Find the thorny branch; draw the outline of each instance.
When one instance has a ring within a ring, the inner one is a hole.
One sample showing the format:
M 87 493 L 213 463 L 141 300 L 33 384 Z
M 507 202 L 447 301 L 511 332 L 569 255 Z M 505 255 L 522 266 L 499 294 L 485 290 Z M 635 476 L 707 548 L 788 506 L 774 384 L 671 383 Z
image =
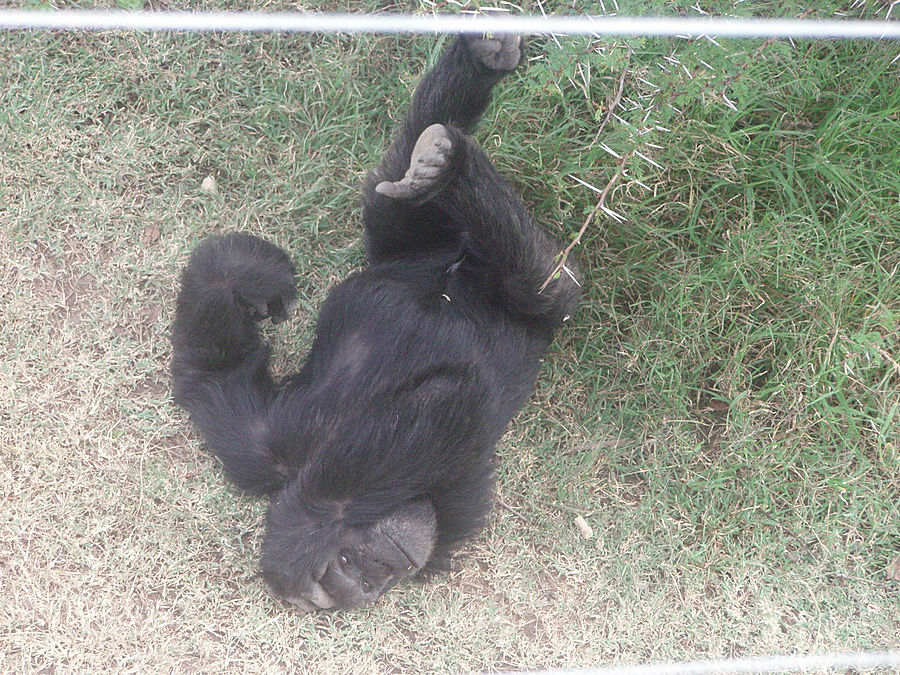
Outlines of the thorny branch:
M 605 210 L 605 200 L 611 190 L 618 181 L 624 170 L 627 162 L 634 152 L 630 151 L 619 160 L 616 172 L 601 192 L 598 203 L 585 220 L 579 231 L 573 240 L 560 254 L 558 263 L 539 289 L 539 293 L 543 292 L 552 280 L 564 271 L 568 271 L 566 267 L 566 263 L 569 255 L 574 248 L 579 245 L 582 237 L 595 218 L 598 212 Z
M 543 292 L 552 280 L 564 271 L 571 275 L 566 265 L 570 253 L 580 242 L 582 237 L 600 210 L 604 210 L 604 205 L 607 195 L 622 175 L 626 163 L 634 151 L 630 151 L 621 157 L 616 172 L 605 188 L 601 191 L 598 203 L 586 219 L 576 236 L 560 255 L 558 263 L 539 289 L 539 293 Z M 620 102 L 623 94 L 625 78 L 628 72 L 628 68 L 623 68 L 615 95 L 607 106 L 607 113 L 598 130 L 594 140 L 590 143 L 591 147 L 596 143 Z M 633 50 L 629 44 L 626 60 L 630 58 Z
M 591 142 L 590 147 L 596 143 L 604 129 L 610 120 L 621 100 L 624 89 L 624 81 L 628 71 L 627 67 L 623 67 L 622 73 L 619 79 L 617 90 L 614 97 L 607 107 L 607 113 L 596 134 L 595 139 Z M 628 45 L 628 51 L 626 57 L 626 63 L 629 61 L 633 51 L 630 45 Z

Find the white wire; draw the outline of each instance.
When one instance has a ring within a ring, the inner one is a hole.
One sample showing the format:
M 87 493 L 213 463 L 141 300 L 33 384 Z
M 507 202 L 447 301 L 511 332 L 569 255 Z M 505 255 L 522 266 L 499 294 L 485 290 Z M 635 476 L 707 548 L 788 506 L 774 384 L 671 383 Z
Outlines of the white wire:
M 0 10 L 0 29 L 111 30 L 223 32 L 380 33 L 497 33 L 693 37 L 705 35 L 738 38 L 767 38 L 900 39 L 900 21 L 812 20 L 710 17 L 695 18 L 675 17 L 492 15 L 452 15 L 448 14 L 422 15 L 391 13 L 367 14 L 276 12 L 137 12 L 86 10 L 37 11 L 33 10 Z
M 613 667 L 579 670 L 548 670 L 532 672 L 528 675 L 733 675 L 789 673 L 842 669 L 866 670 L 897 673 L 900 669 L 900 651 L 873 652 L 814 655 L 788 655 L 678 663 L 664 663 L 645 665 Z

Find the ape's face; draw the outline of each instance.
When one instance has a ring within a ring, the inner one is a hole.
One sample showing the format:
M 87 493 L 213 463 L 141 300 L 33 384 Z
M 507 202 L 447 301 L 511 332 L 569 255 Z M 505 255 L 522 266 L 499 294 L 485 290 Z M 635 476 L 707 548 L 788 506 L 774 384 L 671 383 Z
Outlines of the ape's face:
M 371 604 L 401 580 L 418 572 L 427 562 L 433 550 L 436 536 L 435 511 L 429 501 L 421 501 L 408 505 L 370 526 L 361 528 L 345 526 L 332 519 L 330 523 L 318 523 L 308 516 L 303 523 L 296 516 L 288 522 L 282 522 L 283 509 L 276 498 L 269 516 L 269 526 L 262 556 L 263 573 L 273 593 L 307 611 L 334 608 L 361 607 Z

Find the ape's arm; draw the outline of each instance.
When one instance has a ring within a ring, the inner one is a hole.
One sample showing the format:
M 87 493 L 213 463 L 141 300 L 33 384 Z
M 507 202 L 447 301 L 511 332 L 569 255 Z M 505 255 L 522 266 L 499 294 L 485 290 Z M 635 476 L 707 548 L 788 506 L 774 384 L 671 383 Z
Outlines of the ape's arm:
M 281 488 L 291 475 L 284 460 L 273 455 L 266 422 L 267 410 L 275 395 L 273 383 L 267 367 L 269 350 L 259 339 L 256 323 L 269 316 L 276 324 L 285 318 L 296 295 L 293 265 L 281 250 L 265 241 L 249 235 L 234 233 L 207 239 L 196 248 L 182 275 L 172 335 L 173 349 L 172 370 L 175 401 L 187 409 L 211 451 L 222 461 L 226 474 L 241 487 L 257 494 L 270 494 Z

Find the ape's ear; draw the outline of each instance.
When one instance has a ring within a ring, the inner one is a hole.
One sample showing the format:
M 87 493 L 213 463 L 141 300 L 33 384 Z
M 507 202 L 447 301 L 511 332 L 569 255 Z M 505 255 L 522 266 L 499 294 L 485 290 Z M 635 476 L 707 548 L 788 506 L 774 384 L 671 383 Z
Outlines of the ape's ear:
M 399 567 L 405 567 L 404 575 L 413 574 L 427 563 L 434 549 L 437 535 L 437 526 L 434 508 L 430 501 L 423 500 L 408 505 L 390 515 L 377 523 L 374 529 L 377 534 L 381 535 L 383 546 L 393 550 L 380 552 L 383 554 L 392 553 L 389 557 L 400 563 Z

